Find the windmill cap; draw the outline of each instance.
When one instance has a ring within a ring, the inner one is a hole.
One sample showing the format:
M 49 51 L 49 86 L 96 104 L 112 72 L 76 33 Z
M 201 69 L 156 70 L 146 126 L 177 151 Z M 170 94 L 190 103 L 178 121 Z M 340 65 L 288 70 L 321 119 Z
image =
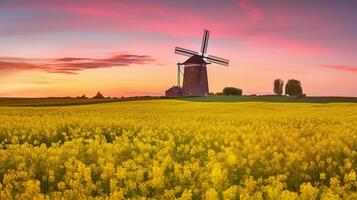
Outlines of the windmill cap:
M 208 64 L 203 58 L 202 56 L 195 55 L 193 56 L 188 59 L 183 63 L 184 65 L 191 64 Z

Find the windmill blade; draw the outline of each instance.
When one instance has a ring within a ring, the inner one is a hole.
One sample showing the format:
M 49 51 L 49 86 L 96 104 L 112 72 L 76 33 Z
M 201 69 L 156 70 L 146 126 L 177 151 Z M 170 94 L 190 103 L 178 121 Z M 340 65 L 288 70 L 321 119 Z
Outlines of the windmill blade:
M 229 60 L 222 58 L 210 55 L 207 57 L 205 57 L 208 61 L 214 63 L 226 66 L 230 65 L 229 64 Z
M 181 66 L 180 68 L 180 63 L 178 63 L 177 66 L 177 87 L 180 87 L 181 83 L 181 68 L 180 70 Z
M 188 57 L 192 56 L 200 54 L 199 53 L 195 51 L 190 50 L 178 47 L 175 48 L 175 53 L 178 54 L 186 56 L 190 56 Z
M 202 44 L 201 49 L 202 57 L 207 51 L 208 42 L 210 33 L 208 30 L 204 30 Z

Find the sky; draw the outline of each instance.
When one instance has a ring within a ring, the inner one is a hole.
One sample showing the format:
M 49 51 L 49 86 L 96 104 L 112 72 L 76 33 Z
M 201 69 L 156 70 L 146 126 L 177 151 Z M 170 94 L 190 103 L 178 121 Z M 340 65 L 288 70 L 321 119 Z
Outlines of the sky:
M 242 88 L 244 94 L 273 94 L 273 79 L 300 79 L 304 92 L 309 96 L 357 96 L 357 11 L 357 1 L 351 0 L 301 0 L 297 1 L 277 0 L 150 0 L 104 0 L 100 1 L 88 0 L 0 0 L 0 97 L 41 97 L 93 95 L 99 90 L 106 96 L 125 96 L 164 95 L 165 90 L 176 84 L 176 63 L 185 61 L 188 57 L 174 54 L 174 48 L 178 46 L 196 51 L 200 50 L 203 30 L 207 28 L 211 32 L 207 53 L 231 60 L 228 67 L 212 64 L 207 67 L 210 92 L 218 92 L 227 86 Z

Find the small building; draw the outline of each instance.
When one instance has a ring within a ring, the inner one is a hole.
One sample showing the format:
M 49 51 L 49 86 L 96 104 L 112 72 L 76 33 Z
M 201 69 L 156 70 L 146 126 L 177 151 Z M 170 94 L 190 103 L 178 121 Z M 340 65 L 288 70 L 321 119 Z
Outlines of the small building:
M 182 96 L 182 88 L 178 86 L 174 86 L 165 91 L 165 96 L 170 97 L 175 97 Z

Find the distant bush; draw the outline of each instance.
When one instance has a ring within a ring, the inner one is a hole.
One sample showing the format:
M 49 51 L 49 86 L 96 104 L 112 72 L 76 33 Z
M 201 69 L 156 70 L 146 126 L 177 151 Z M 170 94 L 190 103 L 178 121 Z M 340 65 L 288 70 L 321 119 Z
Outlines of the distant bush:
M 101 94 L 98 90 L 97 94 L 92 98 L 95 99 L 104 99 L 105 98 L 102 93 Z
M 284 81 L 280 79 L 276 79 L 275 81 L 274 79 L 274 93 L 277 95 L 281 96 L 283 93 Z
M 295 96 L 299 97 L 303 95 L 303 91 L 301 86 L 301 82 L 299 80 L 291 79 L 289 79 L 285 87 L 285 94 L 289 95 L 290 96 Z
M 81 96 L 76 97 L 79 99 L 87 99 L 89 98 L 85 96 L 87 95 L 83 95 Z
M 306 94 L 302 94 L 296 97 L 300 98 L 305 98 L 306 96 Z
M 242 90 L 238 88 L 232 87 L 225 87 L 223 90 L 223 94 L 226 95 L 235 95 L 242 96 Z

